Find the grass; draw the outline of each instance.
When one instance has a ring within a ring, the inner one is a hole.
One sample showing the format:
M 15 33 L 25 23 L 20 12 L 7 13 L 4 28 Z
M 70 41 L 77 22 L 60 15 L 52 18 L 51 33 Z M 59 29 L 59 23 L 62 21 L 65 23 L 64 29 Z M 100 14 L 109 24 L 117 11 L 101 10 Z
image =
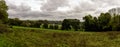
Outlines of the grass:
M 120 32 L 114 32 L 116 31 L 112 32 L 83 32 L 67 31 L 58 30 L 44 29 L 34 28 L 22 27 L 14 26 L 13 28 L 13 32 L 9 33 L 6 33 L 0 34 L 0 47 L 120 47 Z

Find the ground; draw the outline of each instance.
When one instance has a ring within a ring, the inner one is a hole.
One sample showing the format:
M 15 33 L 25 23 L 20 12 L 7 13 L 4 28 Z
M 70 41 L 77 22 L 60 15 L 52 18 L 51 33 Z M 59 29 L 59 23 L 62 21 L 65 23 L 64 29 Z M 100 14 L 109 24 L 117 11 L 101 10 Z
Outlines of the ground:
M 13 29 L 13 32 L 6 33 L 0 34 L 0 47 L 120 47 L 120 32 L 113 31 L 111 32 L 90 32 L 74 31 L 65 31 L 59 30 L 43 29 L 35 28 L 19 27 L 15 26 L 11 29 Z

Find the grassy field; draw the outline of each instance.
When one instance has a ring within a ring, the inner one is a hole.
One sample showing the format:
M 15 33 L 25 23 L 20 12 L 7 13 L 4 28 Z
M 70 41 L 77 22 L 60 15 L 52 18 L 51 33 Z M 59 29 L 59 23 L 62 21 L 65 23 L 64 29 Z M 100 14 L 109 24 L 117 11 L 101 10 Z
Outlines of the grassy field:
M 120 47 L 120 32 L 114 32 L 116 31 L 112 32 L 88 32 L 72 31 L 65 31 L 59 30 L 43 29 L 36 28 L 20 27 L 15 26 L 11 29 L 13 29 L 13 32 L 0 34 L 0 47 Z

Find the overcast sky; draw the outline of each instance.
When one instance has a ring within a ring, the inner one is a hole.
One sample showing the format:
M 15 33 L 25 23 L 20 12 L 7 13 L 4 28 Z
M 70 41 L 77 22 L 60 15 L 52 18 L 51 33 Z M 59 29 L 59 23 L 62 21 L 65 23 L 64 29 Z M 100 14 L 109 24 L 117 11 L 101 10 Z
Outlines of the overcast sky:
M 9 18 L 19 18 L 25 20 L 27 19 L 32 20 L 37 20 L 39 19 L 46 20 L 44 19 L 49 20 L 62 20 L 68 18 L 70 18 L 75 19 L 73 18 L 80 19 L 81 21 L 82 17 L 83 17 L 88 14 L 90 14 L 94 16 L 98 16 L 101 12 L 107 12 L 109 9 L 117 7 L 120 7 L 120 0 L 6 0 L 6 2 L 9 8 L 8 12 L 9 14 Z

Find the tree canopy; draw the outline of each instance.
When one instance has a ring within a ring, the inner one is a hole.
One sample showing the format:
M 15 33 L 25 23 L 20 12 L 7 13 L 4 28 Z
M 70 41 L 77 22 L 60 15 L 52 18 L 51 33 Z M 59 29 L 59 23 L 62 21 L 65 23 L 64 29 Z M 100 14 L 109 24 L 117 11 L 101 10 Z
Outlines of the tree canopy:
M 8 6 L 6 4 L 5 0 L 0 0 L 0 21 L 4 23 L 7 22 L 8 18 L 8 12 L 7 14 Z

